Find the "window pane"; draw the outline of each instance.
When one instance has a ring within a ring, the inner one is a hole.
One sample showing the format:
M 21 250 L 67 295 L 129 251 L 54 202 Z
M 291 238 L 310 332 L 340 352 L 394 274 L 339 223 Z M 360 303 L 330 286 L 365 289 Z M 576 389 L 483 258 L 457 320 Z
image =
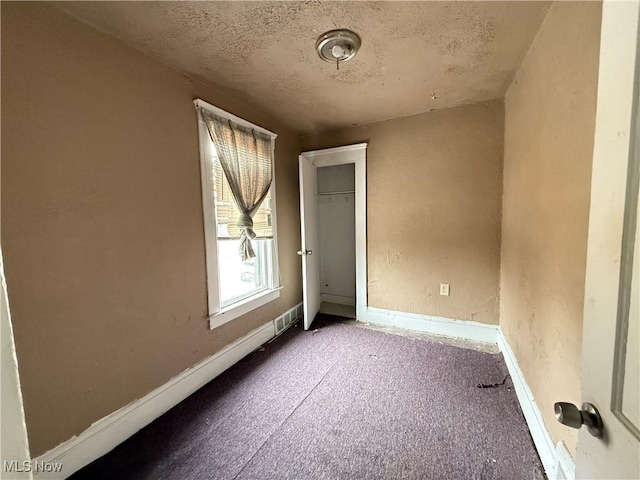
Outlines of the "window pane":
M 272 261 L 272 253 L 273 239 L 253 239 L 252 244 L 257 257 L 243 263 L 239 253 L 240 239 L 218 239 L 218 263 L 220 283 L 220 299 L 221 307 L 224 307 L 267 289 L 271 287 L 270 282 L 270 276 Z

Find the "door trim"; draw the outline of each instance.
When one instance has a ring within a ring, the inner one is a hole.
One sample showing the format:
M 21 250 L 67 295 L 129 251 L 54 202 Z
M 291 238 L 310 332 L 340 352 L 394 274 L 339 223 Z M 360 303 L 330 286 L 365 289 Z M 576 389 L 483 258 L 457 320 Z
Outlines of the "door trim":
M 299 155 L 309 160 L 316 168 L 347 164 L 355 164 L 355 232 L 356 254 L 356 319 L 364 318 L 367 308 L 367 266 L 366 193 L 366 156 L 367 142 L 344 146 L 303 152 Z

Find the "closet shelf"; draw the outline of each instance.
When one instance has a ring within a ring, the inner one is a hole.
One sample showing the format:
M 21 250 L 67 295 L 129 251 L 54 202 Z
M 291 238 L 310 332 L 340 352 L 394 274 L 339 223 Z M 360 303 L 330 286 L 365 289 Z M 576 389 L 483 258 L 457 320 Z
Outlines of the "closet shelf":
M 355 190 L 349 190 L 351 191 L 346 191 L 330 192 L 326 192 L 318 193 L 318 195 L 333 195 L 350 194 L 354 194 L 355 192 Z

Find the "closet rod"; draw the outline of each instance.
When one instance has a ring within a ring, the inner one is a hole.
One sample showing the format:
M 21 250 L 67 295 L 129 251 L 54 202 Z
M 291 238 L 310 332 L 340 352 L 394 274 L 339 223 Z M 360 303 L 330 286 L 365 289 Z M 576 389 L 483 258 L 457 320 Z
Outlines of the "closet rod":
M 355 190 L 350 190 L 352 191 L 346 191 L 330 192 L 326 192 L 318 193 L 318 195 L 332 195 L 347 194 L 351 194 L 355 193 Z

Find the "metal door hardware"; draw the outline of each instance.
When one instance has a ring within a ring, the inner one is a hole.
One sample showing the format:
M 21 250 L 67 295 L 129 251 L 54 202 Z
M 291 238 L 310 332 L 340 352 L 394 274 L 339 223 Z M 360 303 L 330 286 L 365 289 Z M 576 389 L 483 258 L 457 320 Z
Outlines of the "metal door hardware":
M 587 402 L 582 404 L 581 409 L 579 409 L 573 404 L 566 402 L 556 402 L 554 408 L 556 418 L 559 422 L 572 428 L 580 429 L 582 425 L 586 425 L 590 434 L 596 437 L 602 437 L 604 429 L 602 419 L 596 407 L 592 404 Z
M 301 251 L 297 251 L 297 254 L 301 256 L 310 255 L 312 255 L 312 250 L 299 250 Z

